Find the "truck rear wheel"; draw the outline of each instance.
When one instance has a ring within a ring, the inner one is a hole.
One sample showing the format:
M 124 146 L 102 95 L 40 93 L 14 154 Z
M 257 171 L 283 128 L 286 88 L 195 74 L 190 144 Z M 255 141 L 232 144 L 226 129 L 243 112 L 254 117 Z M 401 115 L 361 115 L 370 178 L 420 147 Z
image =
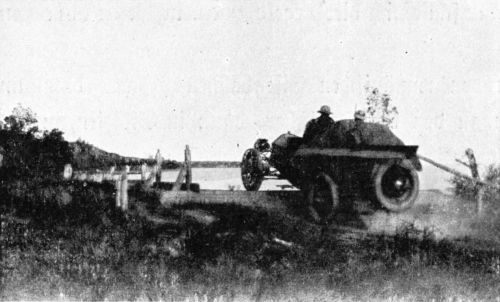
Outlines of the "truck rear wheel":
M 244 186 L 247 191 L 258 191 L 263 181 L 265 173 L 262 162 L 260 152 L 257 150 L 253 148 L 246 150 L 243 156 L 241 164 L 241 172 L 242 182 Z
M 307 202 L 310 215 L 316 222 L 329 222 L 334 216 L 339 205 L 338 187 L 337 186 L 330 176 L 324 173 L 319 173 L 315 178 L 313 183 L 306 195 L 306 202 Z
M 391 162 L 382 164 L 377 164 L 374 168 L 372 177 L 374 196 L 377 202 L 386 209 L 393 212 L 402 212 L 412 207 L 419 193 L 419 180 L 418 175 L 415 169 L 409 161 L 405 160 L 400 163 Z

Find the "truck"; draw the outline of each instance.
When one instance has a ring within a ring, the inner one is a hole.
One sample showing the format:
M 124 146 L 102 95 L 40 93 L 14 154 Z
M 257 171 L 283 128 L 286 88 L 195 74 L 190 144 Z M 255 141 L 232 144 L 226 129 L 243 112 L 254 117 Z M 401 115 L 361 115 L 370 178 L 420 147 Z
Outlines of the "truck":
M 258 138 L 253 147 L 245 150 L 241 163 L 241 176 L 244 187 L 249 191 L 257 191 L 266 179 L 284 179 L 304 193 L 304 199 L 312 217 L 318 221 L 329 221 L 333 219 L 342 201 L 358 199 L 368 200 L 388 211 L 401 212 L 410 209 L 419 195 L 419 180 L 418 173 L 422 168 L 417 153 L 418 145 L 406 145 L 385 125 L 374 123 L 363 123 L 359 125 L 352 120 L 342 120 L 335 123 L 326 131 L 316 137 L 310 144 L 305 144 L 302 137 L 289 133 L 280 134 L 270 145 L 267 139 Z M 352 135 L 358 135 L 357 139 L 352 139 Z

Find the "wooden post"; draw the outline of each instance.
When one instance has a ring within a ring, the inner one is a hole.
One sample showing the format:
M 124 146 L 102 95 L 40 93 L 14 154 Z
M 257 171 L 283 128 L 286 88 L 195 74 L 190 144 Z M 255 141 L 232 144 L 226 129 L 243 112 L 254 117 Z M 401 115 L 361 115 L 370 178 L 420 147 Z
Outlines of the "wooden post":
M 5 151 L 0 145 L 0 167 L 2 167 L 3 163 L 4 155 Z M 0 130 L 1 128 L 1 122 L 0 124 Z
M 64 167 L 63 178 L 66 180 L 70 180 L 72 178 L 73 174 L 73 170 L 71 164 L 66 164 Z M 1 163 L 0 165 L 1 167 Z
M 144 184 L 146 182 L 147 178 L 147 167 L 146 163 L 143 163 L 141 166 L 141 182 Z
M 186 145 L 185 153 L 185 157 L 186 175 L 186 190 L 190 192 L 190 188 L 192 180 L 191 160 L 191 155 L 189 145 Z
M 121 208 L 121 177 L 120 177 L 116 179 L 115 184 L 115 188 L 116 194 L 115 198 L 116 208 Z
M 481 180 L 478 172 L 477 163 L 472 149 L 468 148 L 465 152 L 469 162 L 469 166 L 473 179 L 477 180 L 475 183 L 475 187 L 474 187 L 476 198 L 477 206 L 476 210 L 478 215 L 482 215 L 483 213 L 483 203 L 484 187 L 480 182 Z
M 155 165 L 156 169 L 155 170 L 155 174 L 156 182 L 161 182 L 161 176 L 162 170 L 161 165 L 162 167 L 163 158 L 161 154 L 159 149 L 158 148 L 155 158 Z
M 120 196 L 121 204 L 121 208 L 123 211 L 128 210 L 128 176 L 127 172 L 123 172 L 121 178 Z

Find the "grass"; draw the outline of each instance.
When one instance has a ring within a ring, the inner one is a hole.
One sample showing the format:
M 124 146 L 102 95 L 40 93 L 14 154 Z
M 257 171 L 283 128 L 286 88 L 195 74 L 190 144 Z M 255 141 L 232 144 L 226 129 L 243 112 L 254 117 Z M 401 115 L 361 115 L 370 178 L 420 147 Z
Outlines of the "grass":
M 12 196 L 14 204 L 23 204 L 23 209 L 4 208 L 2 216 L 1 300 L 174 301 L 454 301 L 493 301 L 500 296 L 500 253 L 493 250 L 479 250 L 469 246 L 458 245 L 451 241 L 436 239 L 432 232 L 417 229 L 410 224 L 400 229 L 393 236 L 349 233 L 312 224 L 300 216 L 283 213 L 273 213 L 232 205 L 186 205 L 167 210 L 158 208 L 157 213 L 165 217 L 179 218 L 184 210 L 201 210 L 217 217 L 218 221 L 207 226 L 188 220 L 180 225 L 155 225 L 133 211 L 126 215 L 114 209 L 110 188 L 69 184 L 73 198 L 71 203 L 62 206 L 52 195 L 32 194 L 28 197 Z M 32 202 L 20 198 L 41 198 L 36 205 L 25 207 Z M 154 201 L 149 200 L 149 207 L 154 210 Z

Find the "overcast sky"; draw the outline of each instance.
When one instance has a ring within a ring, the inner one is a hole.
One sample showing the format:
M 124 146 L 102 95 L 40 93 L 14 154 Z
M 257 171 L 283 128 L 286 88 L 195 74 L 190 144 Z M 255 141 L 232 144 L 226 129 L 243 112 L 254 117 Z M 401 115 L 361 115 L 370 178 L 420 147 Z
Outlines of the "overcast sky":
M 500 4 L 496 1 L 161 1 L 49 1 L 2 0 L 0 4 L 0 114 L 5 117 L 18 102 L 37 113 L 41 128 L 60 128 L 68 140 L 83 139 L 105 150 L 131 156 L 153 156 L 158 147 L 167 158 L 182 159 L 184 146 L 190 144 L 193 160 L 240 160 L 242 153 L 259 137 L 273 139 L 286 130 L 301 135 L 307 122 L 323 104 L 331 105 L 334 119 L 351 118 L 355 108 L 363 108 L 366 95 L 364 87 L 371 86 L 389 94 L 400 111 L 395 132 L 406 144 L 419 144 L 421 154 L 450 163 L 470 146 L 481 163 L 500 162 Z

